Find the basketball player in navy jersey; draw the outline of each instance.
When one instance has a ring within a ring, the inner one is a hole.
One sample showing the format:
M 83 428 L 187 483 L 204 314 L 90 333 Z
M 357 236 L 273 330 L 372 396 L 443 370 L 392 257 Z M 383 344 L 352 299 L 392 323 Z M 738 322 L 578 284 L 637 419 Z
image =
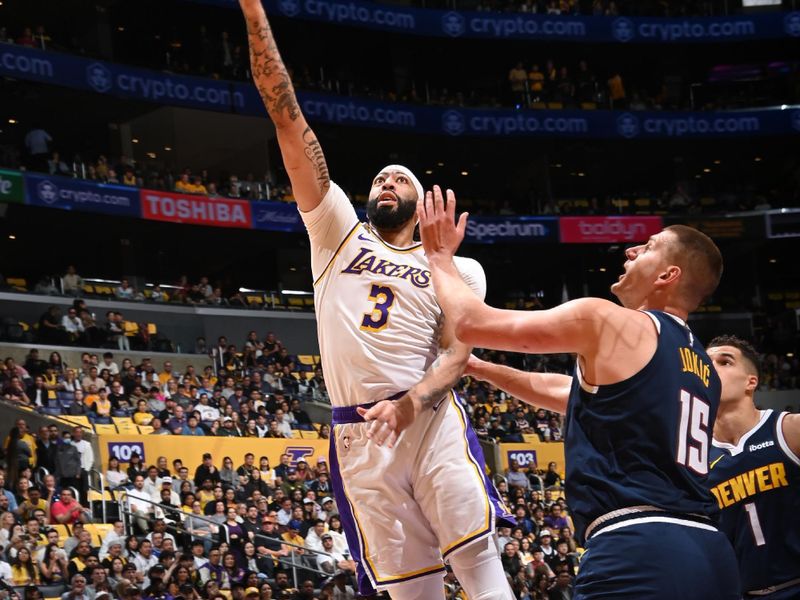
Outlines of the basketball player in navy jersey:
M 625 272 L 611 288 L 623 306 L 595 298 L 575 300 L 546 311 L 513 311 L 491 308 L 472 295 L 460 279 L 451 259 L 464 237 L 466 214 L 455 223 L 455 196 L 448 189 L 446 205 L 439 187 L 417 204 L 422 239 L 431 267 L 436 292 L 447 319 L 455 322 L 457 337 L 470 346 L 529 353 L 577 353 L 577 365 L 568 394 L 566 445 L 566 490 L 579 538 L 587 549 L 575 587 L 576 599 L 731 600 L 740 598 L 736 559 L 728 540 L 713 524 L 719 508 L 706 486 L 709 447 L 720 396 L 720 382 L 705 350 L 685 323 L 688 316 L 717 287 L 723 269 L 720 251 L 707 236 L 686 226 L 671 226 L 626 252 Z M 554 397 L 567 395 L 566 388 L 554 381 Z
M 712 447 L 709 456 L 710 470 L 708 484 L 721 510 L 720 527 L 732 542 L 737 558 L 745 598 L 767 598 L 771 600 L 800 599 L 800 415 L 757 409 L 752 398 L 758 385 L 758 356 L 750 344 L 733 336 L 723 336 L 713 339 L 707 350 L 722 383 L 721 403 L 714 427 Z

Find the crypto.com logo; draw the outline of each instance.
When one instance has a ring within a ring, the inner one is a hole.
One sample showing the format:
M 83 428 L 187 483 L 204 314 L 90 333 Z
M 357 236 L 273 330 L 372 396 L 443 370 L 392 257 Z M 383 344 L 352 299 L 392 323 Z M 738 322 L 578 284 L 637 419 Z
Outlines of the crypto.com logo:
M 442 16 L 442 28 L 444 33 L 452 37 L 460 37 L 465 31 L 465 19 L 461 14 L 451 11 Z
M 442 117 L 442 127 L 444 132 L 450 135 L 455 136 L 461 135 L 465 131 L 466 127 L 464 116 L 459 112 L 455 110 L 447 110 Z
M 630 41 L 635 35 L 635 29 L 633 21 L 625 17 L 621 17 L 614 20 L 612 24 L 612 35 L 617 41 L 624 42 Z
M 784 19 L 784 27 L 785 31 L 789 36 L 796 37 L 800 37 L 800 12 L 792 12 L 787 15 Z
M 91 88 L 100 93 L 104 93 L 110 90 L 113 84 L 112 72 L 106 67 L 99 63 L 93 63 L 87 67 L 86 71 L 87 77 L 87 82 Z
M 300 4 L 299 0 L 281 0 L 279 4 L 280 9 L 283 14 L 289 17 L 293 17 L 300 13 Z
M 639 121 L 638 118 L 630 113 L 624 113 L 618 117 L 616 124 L 618 133 L 623 137 L 630 139 L 638 136 L 640 129 Z
M 57 186 L 48 180 L 40 182 L 37 186 L 38 197 L 46 204 L 50 205 L 58 201 L 59 189 Z

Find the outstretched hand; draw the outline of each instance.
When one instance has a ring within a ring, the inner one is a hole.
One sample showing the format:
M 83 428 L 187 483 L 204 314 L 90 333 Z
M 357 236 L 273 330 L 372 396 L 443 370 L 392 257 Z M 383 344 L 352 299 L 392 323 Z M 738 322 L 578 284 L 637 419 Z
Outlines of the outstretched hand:
M 413 422 L 415 416 L 413 404 L 409 396 L 405 395 L 396 401 L 388 400 L 381 401 L 369 409 L 358 407 L 357 412 L 366 422 L 371 422 L 366 436 L 380 446 L 386 443 L 389 448 L 393 448 L 402 432 Z
M 434 186 L 433 192 L 427 192 L 424 199 L 420 198 L 417 204 L 417 213 L 420 225 L 420 234 L 426 256 L 430 260 L 436 258 L 452 258 L 464 238 L 468 214 L 463 212 L 455 223 L 455 210 L 456 200 L 453 191 L 448 189 L 446 193 L 447 203 L 443 198 L 440 186 Z

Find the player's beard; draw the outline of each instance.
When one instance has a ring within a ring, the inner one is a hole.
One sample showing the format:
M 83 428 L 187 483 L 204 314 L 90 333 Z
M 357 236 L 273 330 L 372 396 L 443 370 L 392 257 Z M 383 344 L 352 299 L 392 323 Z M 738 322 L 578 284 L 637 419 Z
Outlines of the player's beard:
M 369 199 L 367 206 L 367 216 L 370 223 L 379 230 L 384 230 L 395 231 L 407 224 L 409 220 L 413 218 L 416 212 L 416 200 L 405 199 L 396 194 L 397 198 L 397 203 L 393 206 L 378 206 L 378 197 Z

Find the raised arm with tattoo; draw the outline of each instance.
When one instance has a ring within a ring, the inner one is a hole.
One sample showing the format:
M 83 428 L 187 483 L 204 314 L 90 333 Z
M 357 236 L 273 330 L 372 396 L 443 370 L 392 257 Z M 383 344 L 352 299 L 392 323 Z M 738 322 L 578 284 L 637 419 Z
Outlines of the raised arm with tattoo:
M 321 147 L 314 133 L 308 125 L 299 106 L 288 71 L 280 55 L 270 26 L 260 0 L 239 0 L 246 21 L 252 76 L 270 117 L 276 127 L 277 137 L 286 170 L 290 178 L 293 194 L 301 211 L 308 212 L 317 207 L 330 187 L 330 181 L 327 164 Z
M 471 355 L 464 374 L 489 383 L 528 404 L 562 414 L 566 413 L 570 389 L 572 384 L 572 377 L 567 375 L 551 373 L 525 372 L 507 366 L 490 363 L 479 359 Z

